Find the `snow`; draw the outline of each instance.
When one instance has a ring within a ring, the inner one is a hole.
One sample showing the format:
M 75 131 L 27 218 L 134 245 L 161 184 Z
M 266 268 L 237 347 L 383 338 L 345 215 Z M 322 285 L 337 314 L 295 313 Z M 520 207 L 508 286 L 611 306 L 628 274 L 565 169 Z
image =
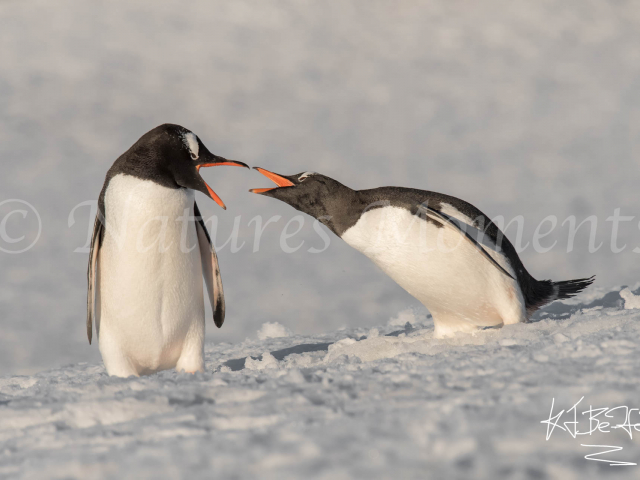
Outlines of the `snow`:
M 265 322 L 262 326 L 257 332 L 257 336 L 259 340 L 265 340 L 271 338 L 287 337 L 291 335 L 291 332 L 284 326 L 277 322 Z
M 280 324 L 264 324 L 260 339 L 248 338 L 239 343 L 206 344 L 206 372 L 192 375 L 167 371 L 146 377 L 124 379 L 107 376 L 102 364 L 80 363 L 27 376 L 0 376 L 0 478 L 327 478 L 595 478 L 638 478 L 638 466 L 613 466 L 583 458 L 594 451 L 580 444 L 623 446 L 612 458 L 632 462 L 640 460 L 640 443 L 621 430 L 575 439 L 558 428 L 547 442 L 545 424 L 553 399 L 556 410 L 568 409 L 584 396 L 583 405 L 639 407 L 637 389 L 640 378 L 640 310 L 628 307 L 640 294 L 639 285 L 607 291 L 596 289 L 570 301 L 553 303 L 538 313 L 532 322 L 434 340 L 431 317 L 407 309 L 377 328 L 346 328 L 319 335 L 284 335 Z
M 640 296 L 634 294 L 628 288 L 624 288 L 624 289 L 620 291 L 620 295 L 624 300 L 624 305 L 625 309 L 640 309 Z

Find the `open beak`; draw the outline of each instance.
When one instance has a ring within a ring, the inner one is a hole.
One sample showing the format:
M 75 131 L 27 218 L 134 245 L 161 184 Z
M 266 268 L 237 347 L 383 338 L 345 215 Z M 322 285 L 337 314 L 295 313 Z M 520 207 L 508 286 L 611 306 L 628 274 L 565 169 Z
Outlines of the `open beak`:
M 222 157 L 215 157 L 217 160 L 213 162 L 201 164 L 196 166 L 197 171 L 199 172 L 200 168 L 204 167 L 223 166 L 236 166 L 241 167 L 250 168 L 248 165 L 242 162 L 225 159 Z M 202 179 L 205 186 L 211 199 L 215 201 L 221 207 L 226 210 L 226 206 L 220 198 L 206 182 Z
M 252 193 L 256 193 L 258 194 L 266 192 L 282 187 L 287 187 L 296 186 L 293 182 L 286 178 L 273 172 L 267 170 L 259 167 L 254 167 L 257 171 L 271 180 L 277 185 L 277 187 L 261 188 L 250 189 L 249 191 Z

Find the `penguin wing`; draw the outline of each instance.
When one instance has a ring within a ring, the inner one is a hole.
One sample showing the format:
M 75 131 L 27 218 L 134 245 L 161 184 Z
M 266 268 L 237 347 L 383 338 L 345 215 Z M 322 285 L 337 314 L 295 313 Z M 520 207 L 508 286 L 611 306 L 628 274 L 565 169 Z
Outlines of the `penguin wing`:
M 509 273 L 490 255 L 487 252 L 478 241 L 471 236 L 467 230 L 469 228 L 475 228 L 449 215 L 423 204 L 418 208 L 430 218 L 438 221 L 444 225 L 456 230 L 467 240 L 487 259 L 499 270 L 508 277 L 515 280 L 511 274 Z
M 219 329 L 225 320 L 225 303 L 222 283 L 217 256 L 212 242 L 196 202 L 194 202 L 194 214 L 196 221 L 196 229 L 202 264 L 202 271 L 211 305 L 213 313 L 213 319 L 215 324 Z
M 92 325 L 96 318 L 96 308 L 95 310 L 97 288 L 98 268 L 98 255 L 101 244 L 102 234 L 104 228 L 102 223 L 99 218 L 99 212 L 95 220 L 91 243 L 87 276 L 88 285 L 87 304 L 87 318 L 86 325 L 89 344 L 92 342 Z

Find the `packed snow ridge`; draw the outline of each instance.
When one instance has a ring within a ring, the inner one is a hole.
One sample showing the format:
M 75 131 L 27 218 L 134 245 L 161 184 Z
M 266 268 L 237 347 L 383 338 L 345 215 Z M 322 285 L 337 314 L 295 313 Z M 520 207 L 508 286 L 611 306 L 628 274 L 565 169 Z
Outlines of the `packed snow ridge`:
M 558 427 L 546 441 L 546 424 L 553 400 L 557 411 L 568 409 L 583 397 L 583 406 L 640 408 L 638 389 L 640 373 L 640 290 L 639 286 L 604 292 L 594 289 L 570 301 L 557 302 L 540 311 L 532 322 L 434 340 L 432 319 L 422 312 L 404 311 L 385 325 L 366 330 L 346 328 L 326 335 L 297 336 L 276 323 L 266 324 L 242 344 L 207 344 L 205 373 L 192 375 L 168 371 L 146 377 L 125 379 L 108 377 L 102 365 L 78 364 L 29 376 L 0 376 L 0 478 L 271 478 L 277 479 L 320 478 L 600 478 L 615 471 L 616 478 L 639 478 L 640 466 L 610 467 L 608 463 L 584 459 L 593 452 L 580 444 L 617 445 L 624 448 L 608 457 L 640 464 L 640 444 L 622 429 L 605 434 L 574 438 Z

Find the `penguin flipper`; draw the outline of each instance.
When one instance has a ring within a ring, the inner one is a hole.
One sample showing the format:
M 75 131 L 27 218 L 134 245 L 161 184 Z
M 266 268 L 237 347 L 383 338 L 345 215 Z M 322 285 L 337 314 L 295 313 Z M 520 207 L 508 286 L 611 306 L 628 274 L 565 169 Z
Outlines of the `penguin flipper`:
M 439 222 L 456 230 L 467 240 L 487 259 L 500 271 L 511 279 L 515 280 L 513 276 L 508 272 L 483 248 L 481 244 L 468 233 L 465 228 L 461 227 L 458 220 L 444 213 L 425 205 L 421 205 L 419 209 L 425 212 L 427 216 Z
M 86 325 L 89 344 L 92 342 L 92 326 L 96 318 L 96 308 L 95 310 L 96 301 L 98 270 L 98 255 L 101 244 L 103 225 L 99 218 L 100 214 L 98 214 L 95 220 L 91 243 L 87 276 L 88 285 L 87 304 L 87 316 Z
M 224 322 L 225 316 L 225 304 L 222 281 L 216 252 L 196 202 L 194 202 L 194 214 L 196 221 L 196 229 L 202 264 L 202 271 L 208 293 L 213 314 L 213 319 L 216 326 L 220 328 Z

